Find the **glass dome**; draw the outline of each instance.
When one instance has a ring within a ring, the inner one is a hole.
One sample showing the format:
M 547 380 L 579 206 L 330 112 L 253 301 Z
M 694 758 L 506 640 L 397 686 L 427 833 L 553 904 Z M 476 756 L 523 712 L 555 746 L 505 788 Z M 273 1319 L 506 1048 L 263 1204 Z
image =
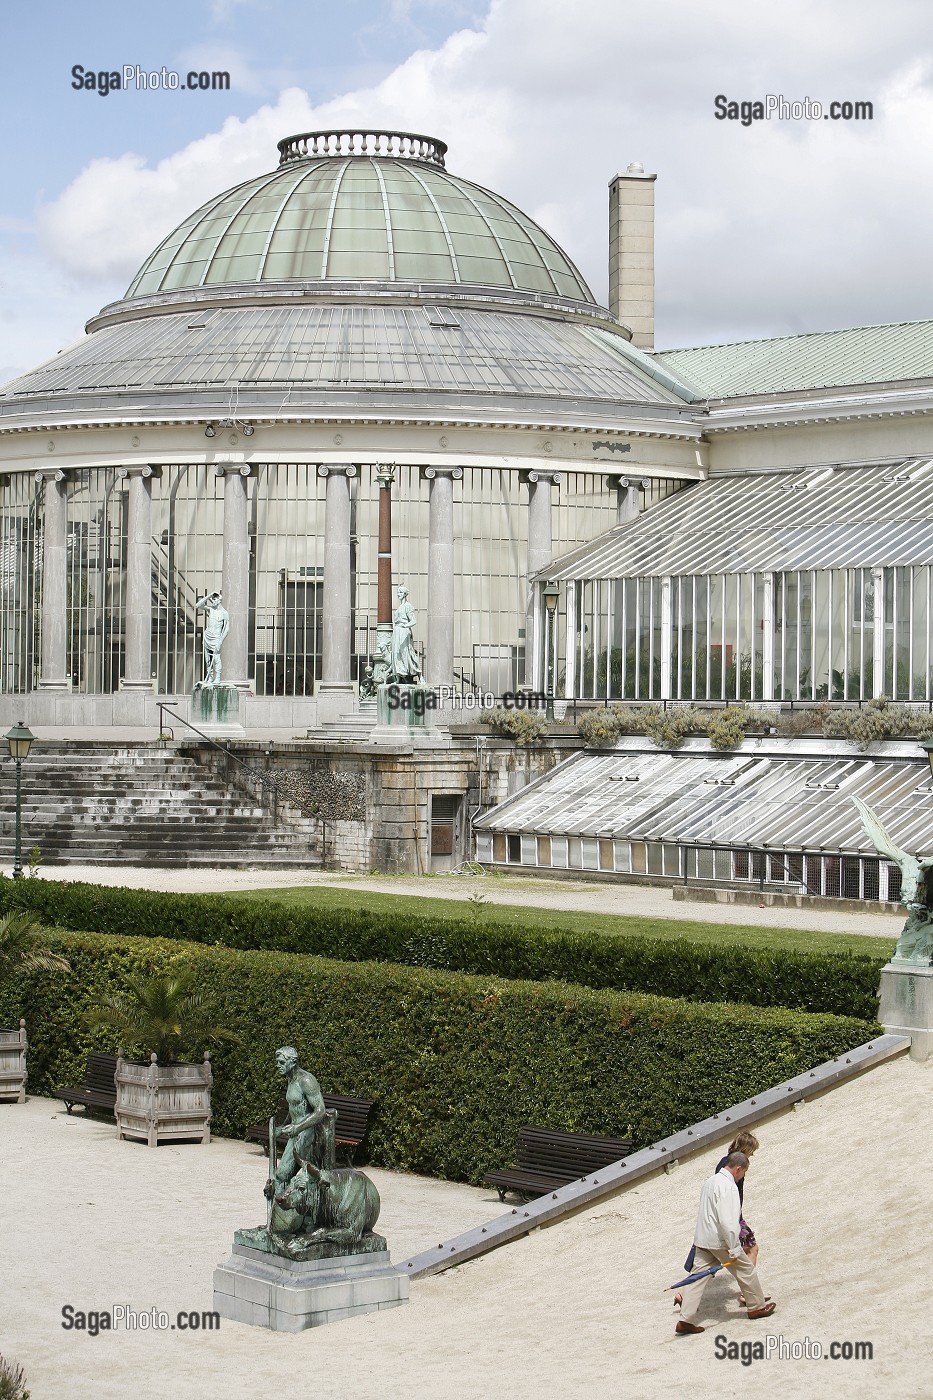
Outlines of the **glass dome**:
M 187 218 L 148 258 L 126 292 L 127 298 L 234 283 L 263 283 L 332 280 L 446 284 L 555 295 L 596 306 L 595 299 L 570 259 L 537 224 L 499 195 L 445 171 L 443 143 L 413 134 L 380 132 L 318 132 L 287 138 L 279 143 L 280 168 L 222 193 Z

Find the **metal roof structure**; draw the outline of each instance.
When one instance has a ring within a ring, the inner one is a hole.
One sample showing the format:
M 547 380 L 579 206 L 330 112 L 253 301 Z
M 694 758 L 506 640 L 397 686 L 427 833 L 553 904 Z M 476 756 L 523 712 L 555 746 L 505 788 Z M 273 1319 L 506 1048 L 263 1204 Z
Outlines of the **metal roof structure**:
M 772 394 L 933 378 L 933 319 L 863 327 L 665 351 L 655 355 L 660 362 L 693 385 L 701 395 L 712 399 Z
M 703 739 L 688 740 L 676 751 L 660 750 L 643 738 L 626 738 L 610 750 L 577 753 L 474 822 L 477 830 L 626 839 L 692 845 L 818 852 L 874 854 L 875 847 L 862 828 L 852 797 L 857 795 L 871 806 L 895 841 L 911 852 L 930 849 L 930 768 L 917 743 L 886 743 L 862 754 L 841 740 L 746 739 L 736 751 L 716 754 Z
M 87 323 L 88 336 L 0 389 L 0 429 L 232 417 L 234 405 L 255 420 L 357 418 L 638 433 L 695 440 L 701 431 L 690 408 L 697 396 L 674 373 L 631 344 L 630 333 L 592 294 L 556 243 L 509 201 L 446 172 L 444 143 L 412 133 L 334 131 L 302 134 L 279 141 L 280 167 L 213 198 L 164 240 L 146 262 L 123 299 L 107 306 Z
M 127 292 L 127 298 L 167 291 L 232 283 L 319 279 L 370 279 L 400 282 L 424 280 L 548 293 L 595 305 L 594 297 L 568 256 L 536 223 L 502 197 L 443 169 L 443 143 L 401 133 L 350 133 L 318 133 L 348 139 L 315 142 L 313 133 L 281 142 L 282 162 L 277 170 L 249 180 L 211 199 L 174 230 L 146 260 Z
M 933 554 L 933 459 L 922 458 L 881 465 L 809 468 L 792 471 L 713 476 L 676 494 L 645 513 L 552 562 L 540 576 L 552 580 L 724 574 L 928 564 Z
M 229 305 L 169 311 L 106 325 L 72 347 L 6 385 L 0 393 L 0 416 L 35 398 L 133 393 L 165 394 L 236 385 L 241 393 L 273 391 L 277 405 L 288 388 L 295 405 L 311 394 L 332 395 L 344 388 L 432 391 L 503 398 L 548 397 L 556 410 L 560 398 L 603 404 L 615 416 L 635 405 L 683 408 L 683 400 L 663 382 L 647 357 L 632 349 L 624 336 L 587 321 L 450 304 L 449 300 L 422 305 L 292 304 Z

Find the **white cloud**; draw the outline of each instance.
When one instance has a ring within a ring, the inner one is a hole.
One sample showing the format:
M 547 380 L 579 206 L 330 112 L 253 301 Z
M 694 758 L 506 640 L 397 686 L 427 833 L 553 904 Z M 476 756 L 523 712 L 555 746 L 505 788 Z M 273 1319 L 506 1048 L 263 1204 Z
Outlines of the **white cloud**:
M 874 0 L 785 0 L 781 6 L 750 0 L 659 0 L 648 6 L 641 0 L 493 0 L 483 28 L 455 33 L 438 49 L 417 52 L 381 82 L 315 107 L 299 89 L 289 89 L 244 121 L 235 119 L 150 168 L 138 155 L 92 162 L 59 197 L 39 211 L 41 233 L 49 255 L 76 277 L 128 279 L 159 239 L 209 197 L 276 164 L 275 141 L 295 131 L 353 123 L 426 131 L 449 142 L 448 168 L 498 190 L 541 221 L 565 246 L 600 298 L 606 297 L 607 183 L 634 158 L 657 172 L 659 339 L 675 343 L 933 314 L 933 292 L 926 233 L 933 218 L 933 190 L 924 178 L 933 130 L 933 101 L 925 59 L 933 46 L 933 13 L 923 0 L 888 0 L 881 15 Z M 782 92 L 788 99 L 866 99 L 875 103 L 874 122 L 756 123 L 750 127 L 714 120 L 713 97 L 719 92 L 741 100 Z

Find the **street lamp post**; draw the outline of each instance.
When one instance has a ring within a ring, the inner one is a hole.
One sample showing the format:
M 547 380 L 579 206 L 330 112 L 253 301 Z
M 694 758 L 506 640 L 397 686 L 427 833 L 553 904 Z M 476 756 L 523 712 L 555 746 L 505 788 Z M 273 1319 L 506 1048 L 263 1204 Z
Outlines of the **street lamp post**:
M 553 582 L 548 582 L 544 589 L 544 599 L 546 610 L 545 655 L 546 715 L 547 720 L 554 720 L 554 690 L 556 662 L 555 630 L 556 614 L 559 598 L 559 586 Z
M 10 756 L 14 760 L 16 768 L 15 849 L 15 858 L 12 874 L 14 879 L 23 877 L 22 859 L 21 816 L 21 764 L 28 754 L 35 737 L 21 720 L 12 727 L 5 737 L 8 744 Z

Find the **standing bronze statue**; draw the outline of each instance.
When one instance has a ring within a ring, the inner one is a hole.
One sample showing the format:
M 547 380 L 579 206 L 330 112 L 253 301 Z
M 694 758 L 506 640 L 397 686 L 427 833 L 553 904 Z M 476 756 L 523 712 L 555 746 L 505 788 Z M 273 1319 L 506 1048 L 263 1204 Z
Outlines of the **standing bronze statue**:
M 852 798 L 859 812 L 864 830 L 871 839 L 879 853 L 897 864 L 901 873 L 901 887 L 900 898 L 907 910 L 908 916 L 895 948 L 894 961 L 928 965 L 933 961 L 933 891 L 929 872 L 933 869 L 933 857 L 915 857 L 899 848 L 871 808 L 859 797 Z
M 270 1146 L 280 1137 L 287 1140 L 277 1165 L 274 1151 L 270 1151 L 270 1176 L 265 1189 L 266 1196 L 271 1199 L 277 1191 L 285 1187 L 298 1172 L 303 1161 L 310 1161 L 320 1168 L 334 1165 L 334 1144 L 333 1121 L 328 1115 L 318 1082 L 314 1075 L 300 1067 L 298 1053 L 293 1046 L 278 1049 L 275 1056 L 278 1072 L 287 1079 L 286 1099 L 289 1112 L 289 1122 L 277 1128 L 270 1121 Z
M 397 590 L 398 605 L 393 615 L 393 629 L 391 647 L 391 679 L 402 684 L 421 685 L 423 681 L 420 664 L 413 643 L 413 629 L 417 619 L 409 600 L 409 593 L 407 587 L 400 585 Z
M 380 1210 L 379 1194 L 373 1182 L 358 1169 L 335 1167 L 335 1114 L 327 1109 L 316 1077 L 300 1066 L 297 1049 L 287 1045 L 276 1052 L 277 1071 L 287 1079 L 288 1122 L 279 1126 L 271 1117 L 269 1172 L 264 1191 L 268 1204 L 267 1225 L 235 1232 L 236 1245 L 301 1261 L 386 1251 L 385 1238 L 373 1232 Z M 277 1140 L 285 1139 L 284 1149 L 277 1161 Z
M 216 590 L 198 600 L 195 605 L 195 611 L 203 610 L 207 614 L 203 636 L 203 652 L 205 673 L 203 679 L 196 684 L 195 690 L 212 688 L 220 685 L 222 670 L 221 647 L 229 631 L 230 622 L 229 614 L 222 604 L 222 594 Z

